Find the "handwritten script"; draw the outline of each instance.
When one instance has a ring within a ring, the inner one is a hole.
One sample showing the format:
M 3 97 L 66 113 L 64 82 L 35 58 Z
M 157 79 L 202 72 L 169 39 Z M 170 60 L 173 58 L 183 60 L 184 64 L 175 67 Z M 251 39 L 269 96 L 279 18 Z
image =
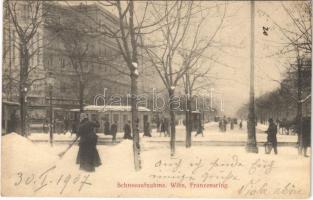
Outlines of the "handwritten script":
M 77 187 L 77 191 L 80 192 L 87 184 L 87 186 L 91 186 L 92 185 L 89 181 L 90 174 L 74 174 L 76 175 L 70 174 L 56 174 L 55 172 L 56 166 L 54 165 L 44 170 L 38 174 L 33 173 L 29 174 L 26 174 L 22 172 L 21 171 L 17 173 L 17 179 L 14 184 L 17 187 L 24 185 L 22 186 L 29 186 L 33 188 L 34 193 L 36 193 L 45 189 L 52 186 L 54 187 L 56 186 L 60 188 L 59 192 L 61 195 L 65 191 L 67 187 Z

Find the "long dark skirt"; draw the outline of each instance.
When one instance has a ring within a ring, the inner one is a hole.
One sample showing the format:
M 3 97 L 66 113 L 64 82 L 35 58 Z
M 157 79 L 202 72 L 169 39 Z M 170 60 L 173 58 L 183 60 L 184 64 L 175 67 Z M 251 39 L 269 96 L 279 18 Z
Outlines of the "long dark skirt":
M 96 146 L 93 146 L 81 144 L 80 145 L 76 161 L 77 164 L 80 164 L 80 169 L 83 170 L 90 172 L 91 172 L 95 171 L 95 167 L 97 167 L 101 165 L 101 162 L 98 151 L 97 152 Z

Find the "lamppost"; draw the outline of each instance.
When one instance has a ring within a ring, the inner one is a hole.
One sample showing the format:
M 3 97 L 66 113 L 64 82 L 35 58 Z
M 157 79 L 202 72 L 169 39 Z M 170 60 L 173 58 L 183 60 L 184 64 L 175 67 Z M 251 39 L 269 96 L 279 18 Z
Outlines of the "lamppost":
M 50 75 L 47 80 L 49 92 L 49 137 L 50 145 L 53 146 L 53 112 L 52 95 L 52 91 L 54 82 L 54 78 Z
M 254 153 L 258 153 L 258 150 L 256 142 L 255 116 L 255 112 L 254 103 L 255 105 L 254 98 L 254 57 L 255 49 L 254 42 L 255 16 L 255 1 L 251 0 L 250 4 L 251 20 L 251 26 L 250 24 L 251 31 L 250 52 L 250 97 L 249 104 L 248 125 L 247 127 L 248 135 L 246 147 L 246 151 L 249 152 Z

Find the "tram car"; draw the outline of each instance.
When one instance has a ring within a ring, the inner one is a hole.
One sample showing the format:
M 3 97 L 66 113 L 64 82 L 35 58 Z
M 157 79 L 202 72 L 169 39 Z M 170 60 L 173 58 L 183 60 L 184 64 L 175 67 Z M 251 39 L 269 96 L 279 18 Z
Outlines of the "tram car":
M 110 127 L 115 121 L 117 124 L 118 128 L 118 132 L 123 132 L 123 128 L 125 124 L 126 124 L 128 120 L 131 120 L 131 106 L 123 106 L 111 105 L 101 106 L 89 105 L 84 107 L 84 112 L 89 116 L 87 117 L 91 120 L 95 120 L 94 119 L 98 120 L 100 124 L 100 128 L 96 129 L 98 133 L 104 132 L 104 124 L 107 119 L 110 123 Z M 138 109 L 139 127 L 139 131 L 141 132 L 143 131 L 144 123 L 149 122 L 151 125 L 152 117 L 152 113 L 149 108 L 139 106 Z M 70 112 L 70 120 L 74 123 L 79 121 L 79 109 L 71 109 Z

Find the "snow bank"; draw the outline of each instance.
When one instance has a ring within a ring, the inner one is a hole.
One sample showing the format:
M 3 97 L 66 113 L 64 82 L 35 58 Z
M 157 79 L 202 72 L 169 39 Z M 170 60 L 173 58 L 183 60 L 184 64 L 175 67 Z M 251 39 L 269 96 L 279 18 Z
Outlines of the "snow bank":
M 14 186 L 22 180 L 25 181 L 25 177 L 39 172 L 47 166 L 51 166 L 53 162 L 58 158 L 52 154 L 48 153 L 48 151 L 44 149 L 39 147 L 28 139 L 19 135 L 15 133 L 11 133 L 2 137 L 2 193 L 4 195 L 17 188 Z M 27 187 L 25 183 L 18 186 L 20 191 L 25 191 Z M 52 148 L 49 146 L 47 145 L 48 148 Z
M 3 175 L 8 176 L 13 175 L 10 173 L 15 173 L 20 170 L 30 169 L 34 169 L 34 162 L 38 166 L 43 166 L 50 163 L 54 158 L 54 161 L 57 157 L 50 154 L 42 148 L 40 148 L 30 141 L 30 140 L 15 133 L 11 133 L 2 137 L 2 164 L 4 171 Z

